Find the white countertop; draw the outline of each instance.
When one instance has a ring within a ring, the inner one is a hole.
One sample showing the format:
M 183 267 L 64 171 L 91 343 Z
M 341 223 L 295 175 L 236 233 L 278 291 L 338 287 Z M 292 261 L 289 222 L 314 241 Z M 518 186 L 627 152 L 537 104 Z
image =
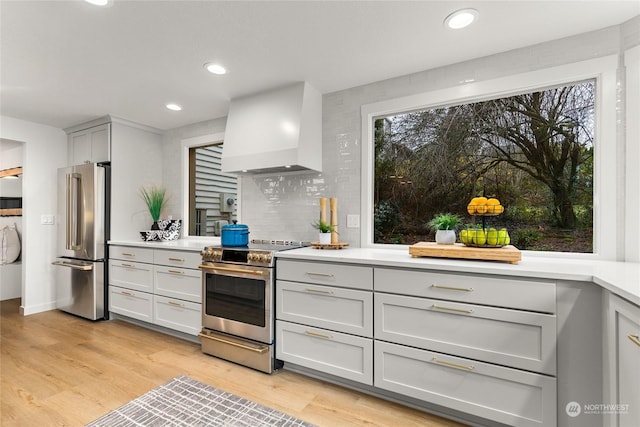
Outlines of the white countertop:
M 407 249 L 347 248 L 337 250 L 317 249 L 308 247 L 304 248 L 277 252 L 276 257 L 284 259 L 339 262 L 378 266 L 436 270 L 452 272 L 491 274 L 550 279 L 593 282 L 614 293 L 640 306 L 640 264 L 634 263 L 563 258 L 559 257 L 549 258 L 523 255 L 523 259 L 517 265 L 503 262 L 475 261 L 424 257 L 414 258 L 410 256 Z
M 162 249 L 181 250 L 198 252 L 202 250 L 205 246 L 220 245 L 220 237 L 209 237 L 211 238 L 189 239 L 180 239 L 169 241 L 153 241 L 129 240 L 111 240 L 107 243 L 110 245 L 117 245 L 138 247 L 156 249 Z

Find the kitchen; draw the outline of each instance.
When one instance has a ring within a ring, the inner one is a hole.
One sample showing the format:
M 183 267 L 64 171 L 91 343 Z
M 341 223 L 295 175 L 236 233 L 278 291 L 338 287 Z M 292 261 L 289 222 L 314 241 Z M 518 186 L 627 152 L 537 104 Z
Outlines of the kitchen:
M 538 40 L 529 44 L 534 46 L 512 51 L 487 53 L 474 59 L 458 58 L 448 65 L 426 67 L 381 76 L 366 84 L 351 84 L 323 95 L 322 161 L 323 175 L 279 175 L 279 203 L 269 200 L 265 189 L 272 184 L 265 178 L 242 178 L 242 189 L 239 202 L 242 223 L 249 224 L 254 238 L 280 238 L 296 240 L 310 240 L 314 235 L 310 224 L 317 215 L 317 194 L 298 190 L 307 186 L 302 179 L 311 179 L 323 195 L 335 195 L 340 201 L 341 222 L 345 223 L 346 215 L 359 215 L 364 227 L 365 221 L 360 202 L 361 114 L 361 106 L 384 100 L 431 91 L 457 84 L 471 73 L 478 81 L 609 55 L 619 55 L 637 45 L 637 13 L 632 13 L 628 20 L 612 23 L 608 29 L 584 32 L 558 41 Z M 163 166 L 148 171 L 146 179 L 161 182 L 172 196 L 169 214 L 176 218 L 184 217 L 182 206 L 182 141 L 225 132 L 225 111 L 201 113 L 200 119 L 164 127 L 159 123 L 177 123 L 175 116 L 166 115 L 151 122 L 140 118 L 135 111 L 119 114 L 115 110 L 99 111 L 78 117 L 73 122 L 55 126 L 42 124 L 44 120 L 28 114 L 26 110 L 9 112 L 10 105 L 3 85 L 2 139 L 23 142 L 24 180 L 22 197 L 24 201 L 23 228 L 23 271 L 22 302 L 25 315 L 51 310 L 52 294 L 50 260 L 56 257 L 54 228 L 41 224 L 41 216 L 56 212 L 55 190 L 52 186 L 57 168 L 67 164 L 67 137 L 62 129 L 110 113 L 141 123 L 166 129 L 158 138 L 161 150 L 151 153 L 143 151 L 133 143 L 119 155 L 129 169 L 138 167 L 136 160 L 144 158 L 145 162 Z M 144 209 L 136 194 L 137 188 L 128 188 L 126 177 L 114 178 L 114 184 L 126 190 L 129 203 L 137 205 L 134 212 L 118 220 L 119 227 L 113 229 L 112 238 L 118 240 L 135 240 L 146 219 Z M 638 171 L 631 166 L 637 155 L 637 130 L 629 120 L 625 125 L 629 133 L 627 152 L 631 154 L 625 174 L 617 179 L 627 182 L 628 191 L 637 191 Z M 640 199 L 636 194 L 627 194 L 626 216 L 621 206 L 617 222 L 620 235 L 636 236 L 640 233 L 634 220 L 633 202 Z M 619 240 L 625 247 L 610 258 L 638 263 L 638 239 Z M 340 236 L 354 248 L 362 246 L 360 229 L 341 226 Z M 285 188 L 295 188 L 295 192 L 287 192 Z M 3 6 L 3 20 L 8 8 Z M 150 112 L 151 116 L 165 114 Z M 171 40 L 163 40 L 170 47 Z M 437 19 L 440 26 L 443 16 Z

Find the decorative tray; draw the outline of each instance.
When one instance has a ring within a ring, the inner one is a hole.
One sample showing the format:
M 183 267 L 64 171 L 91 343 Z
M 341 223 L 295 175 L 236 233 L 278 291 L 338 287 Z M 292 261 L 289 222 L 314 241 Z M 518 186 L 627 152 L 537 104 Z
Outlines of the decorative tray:
M 313 242 L 312 241 L 311 246 L 317 249 L 341 249 L 349 245 L 347 244 L 349 243 L 343 242 L 325 244 L 318 242 Z
M 508 245 L 498 248 L 480 248 L 468 247 L 460 243 L 449 245 L 438 244 L 434 242 L 419 242 L 409 247 L 409 254 L 413 257 L 431 257 L 452 258 L 472 260 L 503 261 L 513 264 L 518 263 L 521 259 L 521 254 L 519 250 L 512 245 Z

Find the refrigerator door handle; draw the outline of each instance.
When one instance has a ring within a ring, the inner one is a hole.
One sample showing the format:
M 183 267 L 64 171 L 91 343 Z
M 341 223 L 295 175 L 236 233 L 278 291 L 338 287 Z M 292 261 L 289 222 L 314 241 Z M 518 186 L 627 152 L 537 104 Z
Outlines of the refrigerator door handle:
M 81 187 L 80 182 L 82 174 L 76 173 L 67 174 L 67 213 L 66 236 L 66 248 L 69 250 L 77 250 L 81 249 L 81 228 L 80 230 L 81 223 L 80 218 L 82 205 L 79 200 L 81 196 L 80 191 Z
M 90 271 L 94 268 L 92 264 L 78 264 L 69 262 L 61 261 L 56 261 L 51 264 L 56 265 L 84 271 Z

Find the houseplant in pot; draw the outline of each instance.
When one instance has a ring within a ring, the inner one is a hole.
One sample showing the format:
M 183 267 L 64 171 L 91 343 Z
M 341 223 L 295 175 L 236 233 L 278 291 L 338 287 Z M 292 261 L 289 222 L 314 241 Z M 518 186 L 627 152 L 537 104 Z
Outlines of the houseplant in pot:
M 326 223 L 326 222 L 321 220 L 311 225 L 319 231 L 319 244 L 331 244 L 331 233 L 334 229 L 334 226 Z
M 459 215 L 448 213 L 440 213 L 427 223 L 428 227 L 436 232 L 436 243 L 441 244 L 454 244 L 456 240 L 456 230 L 462 223 L 462 219 Z
M 162 209 L 166 200 L 166 190 L 161 188 L 153 187 L 147 189 L 143 187 L 140 190 L 140 195 L 146 204 L 153 221 L 151 228 L 151 230 L 159 230 L 157 222 L 159 220 Z

